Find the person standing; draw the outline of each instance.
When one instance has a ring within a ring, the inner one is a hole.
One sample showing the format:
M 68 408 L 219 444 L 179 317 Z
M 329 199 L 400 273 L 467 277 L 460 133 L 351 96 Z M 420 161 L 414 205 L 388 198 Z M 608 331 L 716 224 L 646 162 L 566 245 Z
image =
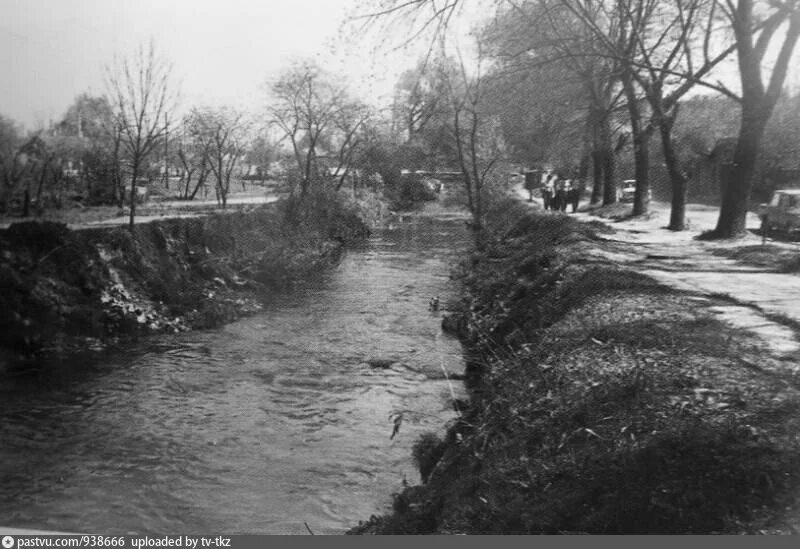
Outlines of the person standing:
M 542 188 L 542 193 L 543 205 L 545 210 L 550 210 L 554 209 L 555 180 L 555 174 L 551 172 L 552 173 L 546 174 L 544 186 Z

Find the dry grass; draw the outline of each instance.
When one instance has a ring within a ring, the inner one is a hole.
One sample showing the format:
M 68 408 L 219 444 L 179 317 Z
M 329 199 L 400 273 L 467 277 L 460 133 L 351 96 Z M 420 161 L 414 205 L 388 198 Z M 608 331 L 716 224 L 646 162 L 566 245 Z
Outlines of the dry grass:
M 404 491 L 394 514 L 374 519 L 356 531 L 391 533 L 712 533 L 795 532 L 792 515 L 800 489 L 800 385 L 791 377 L 768 372 L 740 358 L 755 351 L 757 342 L 717 321 L 706 308 L 717 300 L 697 300 L 612 264 L 587 262 L 580 252 L 594 240 L 585 227 L 561 216 L 530 216 L 503 223 L 483 255 L 473 257 L 465 272 L 466 344 L 483 374 L 473 392 L 473 405 L 462 423 L 452 428 L 445 452 L 426 485 Z
M 762 267 L 768 270 L 777 272 L 790 273 L 800 272 L 800 249 L 796 247 L 791 247 L 768 244 L 762 245 L 750 245 L 733 248 L 723 248 L 712 251 L 714 254 L 734 259 L 746 264 Z

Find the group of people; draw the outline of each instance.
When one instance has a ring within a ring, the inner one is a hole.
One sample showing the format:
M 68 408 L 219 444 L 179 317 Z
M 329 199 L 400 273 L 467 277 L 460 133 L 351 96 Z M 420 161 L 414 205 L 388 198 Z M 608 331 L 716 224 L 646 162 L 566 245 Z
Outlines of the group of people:
M 539 186 L 544 208 L 546 210 L 566 212 L 568 204 L 573 212 L 577 211 L 583 189 L 583 183 L 580 179 L 568 177 L 563 173 L 552 170 L 540 172 L 539 178 Z M 534 185 L 526 179 L 526 183 L 532 199 L 533 195 Z

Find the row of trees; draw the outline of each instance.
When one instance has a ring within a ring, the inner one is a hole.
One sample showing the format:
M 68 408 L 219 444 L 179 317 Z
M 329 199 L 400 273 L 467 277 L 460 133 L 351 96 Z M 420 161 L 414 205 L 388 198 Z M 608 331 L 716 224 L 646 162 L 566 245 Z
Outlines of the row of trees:
M 496 16 L 478 32 L 478 64 L 491 64 L 481 88 L 495 87 L 495 92 L 486 97 L 486 124 L 491 126 L 493 117 L 501 121 L 505 141 L 517 155 L 531 163 L 552 163 L 574 166 L 582 178 L 591 171 L 595 185 L 592 199 L 606 204 L 616 201 L 617 159 L 622 151 L 631 151 L 637 185 L 633 214 L 647 212 L 651 169 L 651 143 L 661 145 L 657 153 L 668 174 L 672 195 L 671 229 L 685 228 L 685 206 L 690 169 L 674 129 L 680 126 L 680 111 L 690 93 L 701 89 L 732 101 L 738 114 L 736 142 L 729 165 L 722 175 L 722 202 L 715 236 L 726 237 L 741 235 L 768 121 L 782 93 L 787 70 L 800 33 L 800 2 L 793 0 L 495 0 Z M 392 16 L 393 25 L 400 16 L 442 34 L 456 11 L 473 0 L 453 0 L 449 2 L 385 0 L 372 19 L 377 22 Z M 717 68 L 732 61 L 738 69 L 739 86 L 720 83 Z M 408 121 L 427 120 L 422 112 L 409 111 Z
M 132 224 L 136 206 L 136 180 L 155 168 L 178 167 L 182 177 L 177 194 L 192 199 L 211 179 L 223 208 L 233 181 L 243 165 L 258 166 L 262 174 L 281 159 L 301 202 L 317 184 L 338 189 L 366 174 L 379 173 L 389 189 L 399 185 L 401 169 L 446 168 L 460 172 L 475 227 L 482 226 L 484 190 L 503 159 L 525 164 L 551 164 L 577 178 L 593 180 L 592 202 L 615 202 L 620 159 L 630 156 L 637 185 L 633 214 L 646 213 L 654 160 L 667 171 L 672 197 L 671 229 L 683 229 L 692 154 L 700 140 L 690 134 L 705 131 L 680 114 L 698 102 L 689 93 L 701 88 L 734 105 L 725 115 L 739 114 L 732 128 L 738 135 L 723 180 L 722 202 L 716 236 L 728 237 L 743 233 L 745 216 L 761 147 L 771 114 L 779 102 L 790 59 L 800 33 L 800 0 L 494 0 L 496 15 L 476 33 L 476 53 L 467 63 L 459 54 L 447 56 L 443 40 L 398 81 L 393 105 L 385 110 L 371 109 L 349 92 L 346 85 L 311 62 L 295 63 L 270 84 L 267 117 L 248 115 L 231 108 L 195 108 L 179 119 L 171 66 L 157 55 L 152 43 L 107 69 L 107 94 L 103 97 L 80 96 L 54 130 L 22 135 L 9 120 L 0 119 L 0 168 L 4 180 L 0 202 L 20 195 L 26 216 L 31 203 L 41 204 L 48 188 L 59 202 L 70 174 L 78 172 L 89 196 L 122 204 L 127 192 Z M 441 5 L 434 0 L 384 0 L 373 21 L 399 15 L 436 29 L 436 38 L 441 38 L 457 8 L 472 0 L 452 0 Z M 716 80 L 715 68 L 736 59 L 741 88 L 737 92 Z M 775 58 L 767 65 L 768 51 Z
M 10 120 L 0 117 L 0 172 L 3 176 L 0 206 L 7 211 L 15 200 L 24 196 L 20 214 L 30 215 L 30 205 L 60 207 L 65 192 L 86 196 L 94 203 L 130 204 L 130 224 L 136 216 L 137 182 L 163 177 L 169 187 L 168 173 L 180 173 L 180 183 L 171 190 L 180 198 L 193 199 L 212 179 L 219 204 L 225 208 L 232 181 L 255 169 L 263 180 L 278 160 L 290 181 L 296 184 L 302 201 L 312 186 L 320 181 L 340 189 L 359 165 L 374 173 L 375 156 L 368 145 L 383 142 L 383 127 L 375 112 L 350 94 L 334 77 L 312 63 L 302 62 L 292 65 L 271 84 L 267 116 L 252 116 L 231 107 L 194 108 L 176 121 L 177 97 L 170 64 L 160 57 L 152 44 L 139 49 L 134 56 L 120 59 L 106 70 L 107 93 L 103 96 L 80 95 L 59 123 L 25 134 Z
M 166 166 L 182 166 L 184 178 L 184 198 L 193 197 L 209 176 L 214 176 L 218 196 L 224 206 L 234 170 L 247 151 L 246 125 L 242 114 L 232 109 L 194 109 L 170 132 L 170 115 L 175 112 L 177 95 L 173 88 L 170 65 L 158 55 L 152 43 L 147 47 L 140 48 L 134 56 L 120 60 L 107 70 L 108 93 L 104 96 L 80 95 L 57 124 L 25 134 L 10 120 L 0 117 L 0 172 L 3 178 L 0 193 L 0 205 L 6 212 L 15 200 L 22 199 L 20 215 L 29 216 L 32 202 L 38 209 L 61 206 L 67 193 L 87 198 L 91 203 L 115 203 L 122 207 L 126 197 L 130 205 L 130 219 L 133 224 L 137 200 L 137 180 L 165 172 Z M 192 178 L 197 182 L 191 192 Z

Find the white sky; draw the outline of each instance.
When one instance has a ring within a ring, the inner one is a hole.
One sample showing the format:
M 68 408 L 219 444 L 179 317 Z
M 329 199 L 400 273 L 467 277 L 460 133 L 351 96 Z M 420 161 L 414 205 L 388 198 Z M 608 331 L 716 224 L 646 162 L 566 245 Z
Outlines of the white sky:
M 0 112 L 28 126 L 59 118 L 79 93 L 87 91 L 100 95 L 103 91 L 103 67 L 112 62 L 114 54 L 126 55 L 153 37 L 159 50 L 174 63 L 174 73 L 181 83 L 182 106 L 224 104 L 255 110 L 264 105 L 264 83 L 295 58 L 317 58 L 325 67 L 351 80 L 359 96 L 374 100 L 381 94 L 388 94 L 399 72 L 412 65 L 416 55 L 384 52 L 376 55 L 363 43 L 348 44 L 339 35 L 341 24 L 358 9 L 359 0 L 0 0 Z
M 100 95 L 103 91 L 103 66 L 111 63 L 115 54 L 126 55 L 153 37 L 159 50 L 174 62 L 174 74 L 181 83 L 183 109 L 196 105 L 229 104 L 258 112 L 265 104 L 264 83 L 295 58 L 317 58 L 325 67 L 347 79 L 359 96 L 374 103 L 387 99 L 399 73 L 412 66 L 427 46 L 420 42 L 409 51 L 394 52 L 379 43 L 377 52 L 372 46 L 380 37 L 340 33 L 343 23 L 354 13 L 363 13 L 372 0 L 0 0 L 0 112 L 30 127 L 60 117 L 78 93 L 88 91 Z M 461 17 L 461 35 L 481 13 L 474 12 Z M 795 91 L 800 87 L 800 70 L 795 66 L 789 75 Z M 482 10 L 480 0 L 465 3 L 469 9 Z

